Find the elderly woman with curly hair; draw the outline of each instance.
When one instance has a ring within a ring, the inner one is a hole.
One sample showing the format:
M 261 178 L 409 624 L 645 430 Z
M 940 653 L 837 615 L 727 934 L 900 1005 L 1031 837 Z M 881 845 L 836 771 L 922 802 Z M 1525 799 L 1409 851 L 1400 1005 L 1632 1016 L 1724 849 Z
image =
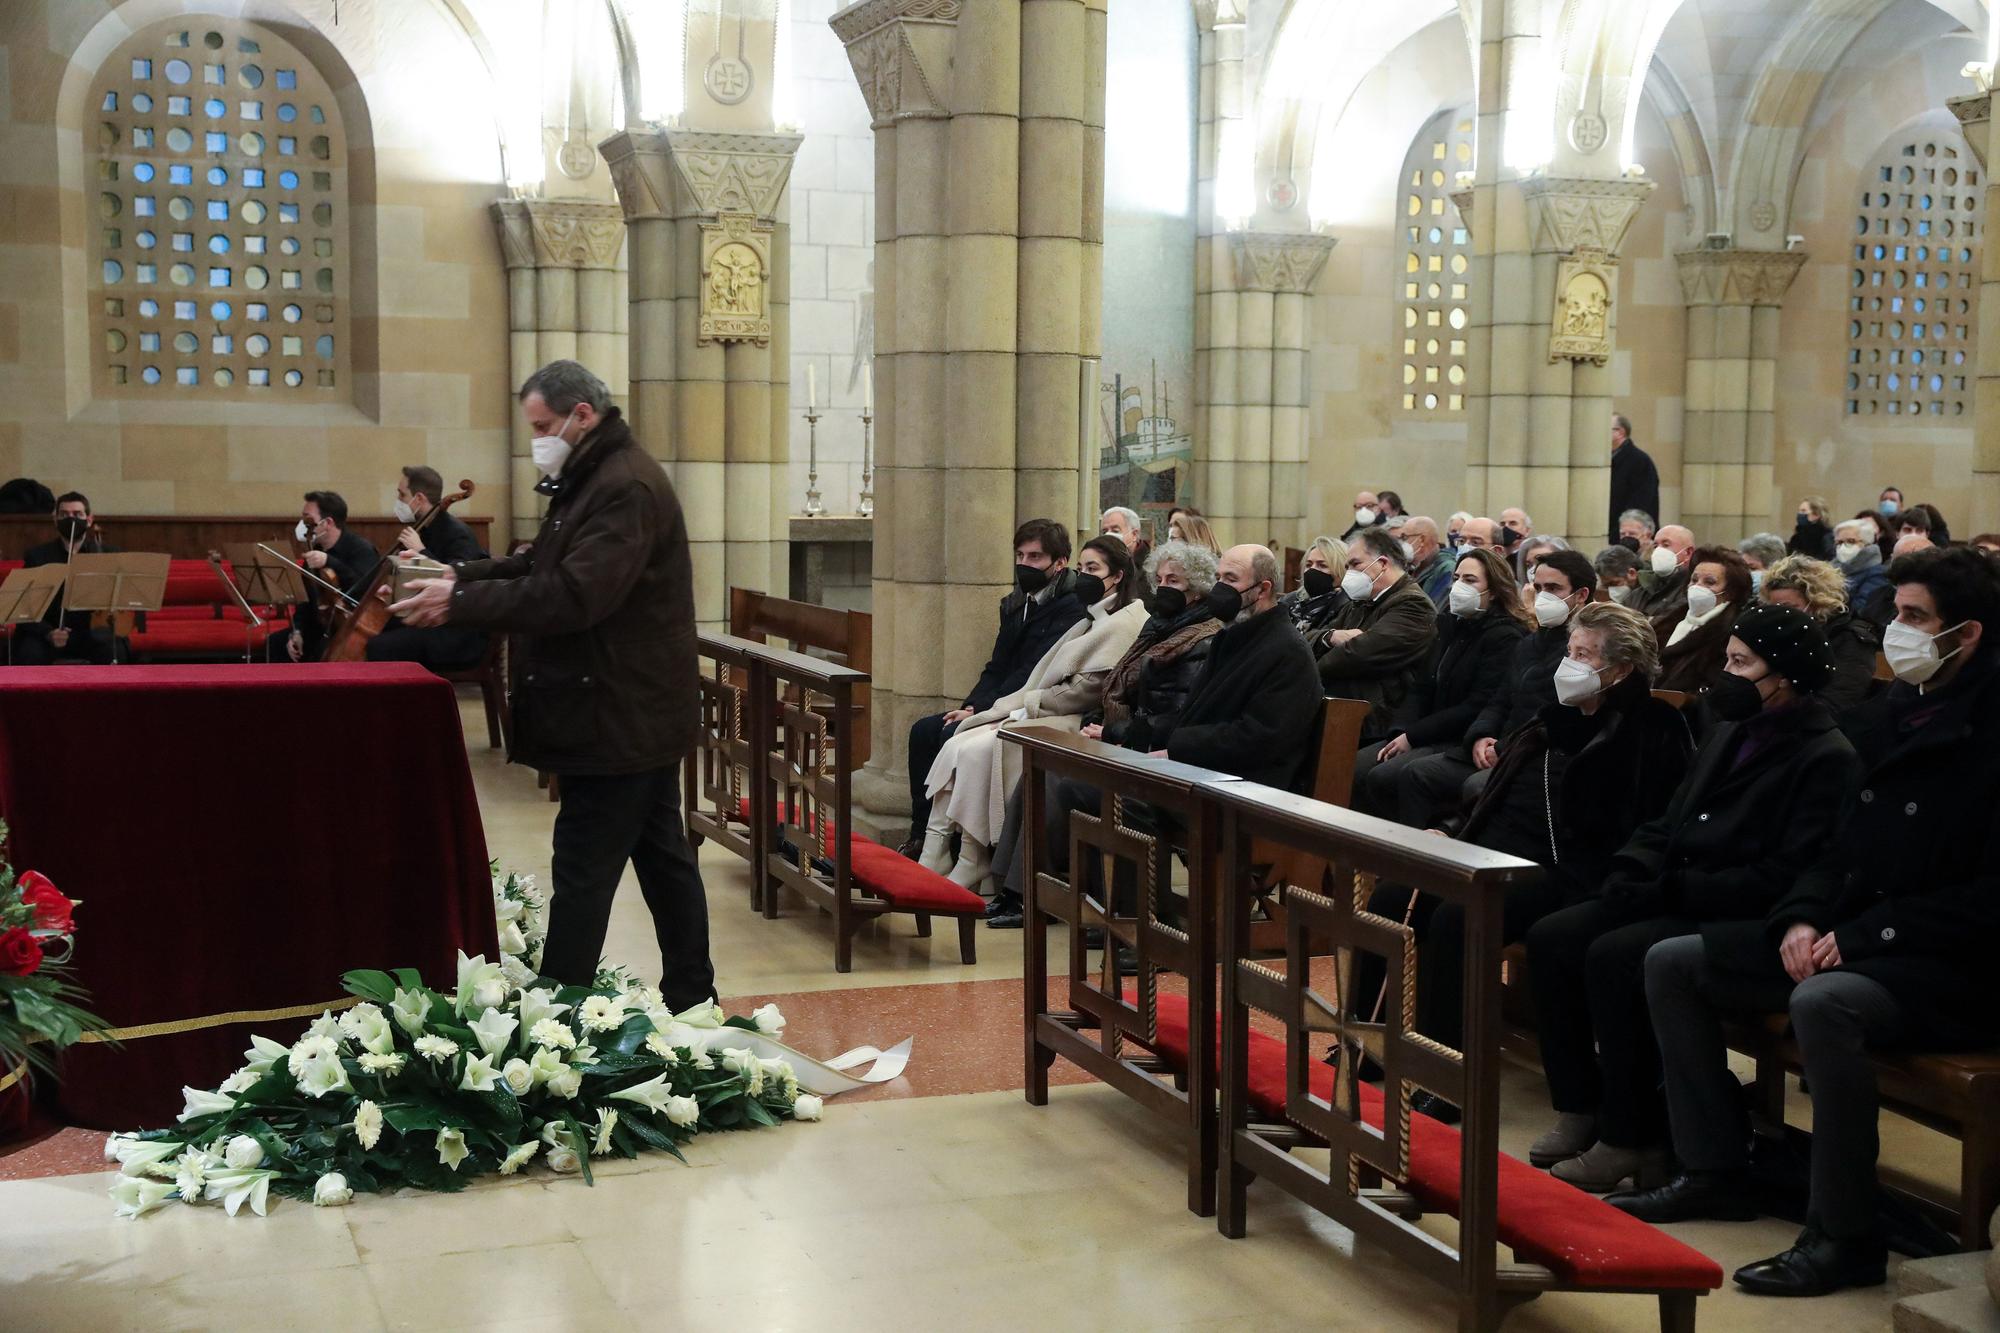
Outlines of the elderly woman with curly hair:
M 1854 615 L 1847 601 L 1847 582 L 1838 566 L 1804 556 L 1791 556 L 1768 569 L 1763 580 L 1761 598 L 1766 604 L 1792 607 L 1812 617 L 1823 629 L 1833 660 L 1833 679 L 1817 691 L 1817 698 L 1837 717 L 1864 701 L 1873 690 L 1876 659 L 1881 635 L 1869 622 Z

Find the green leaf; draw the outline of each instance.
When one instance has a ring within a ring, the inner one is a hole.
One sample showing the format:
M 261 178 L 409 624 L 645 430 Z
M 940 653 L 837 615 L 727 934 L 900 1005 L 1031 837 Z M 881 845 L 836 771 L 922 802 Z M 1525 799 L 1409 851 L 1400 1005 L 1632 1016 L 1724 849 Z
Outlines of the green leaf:
M 758 1031 L 755 1022 L 750 1018 L 739 1014 L 726 1017 L 722 1025 L 743 1030 Z
M 629 1017 L 607 1040 L 600 1043 L 600 1048 L 624 1055 L 631 1055 L 642 1049 L 646 1039 L 654 1030 L 652 1020 L 643 1014 L 636 1014 Z
M 24 986 L 14 991 L 12 996 L 18 1017 L 23 1024 L 61 1047 L 73 1044 L 82 1034 L 82 1029 L 62 1007 L 52 1003 L 33 986 Z
M 423 991 L 425 987 L 421 976 L 415 969 L 405 968 L 395 969 L 394 975 L 397 985 L 408 992 L 415 993 Z
M 373 969 L 362 969 L 346 972 L 342 978 L 343 986 L 348 992 L 366 1000 L 385 1006 L 391 1003 L 396 986 L 394 980 L 387 973 Z
M 521 1130 L 523 1117 L 520 1102 L 511 1091 L 497 1087 L 491 1092 L 464 1092 L 461 1097 L 481 1126 L 512 1142 Z
M 751 1123 L 772 1128 L 780 1122 L 762 1104 L 754 1100 L 747 1099 L 742 1103 L 745 1114 Z

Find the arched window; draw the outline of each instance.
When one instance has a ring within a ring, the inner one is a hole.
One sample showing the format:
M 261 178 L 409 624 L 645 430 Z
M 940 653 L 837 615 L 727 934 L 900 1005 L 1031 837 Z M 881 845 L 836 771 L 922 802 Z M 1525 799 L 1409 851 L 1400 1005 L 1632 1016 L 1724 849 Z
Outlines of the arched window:
M 1449 111 L 1434 117 L 1417 136 L 1403 165 L 1397 211 L 1403 228 L 1404 254 L 1398 290 L 1398 326 L 1402 343 L 1403 410 L 1425 416 L 1459 414 L 1464 410 L 1471 251 L 1469 234 L 1450 198 L 1456 174 L 1473 166 L 1473 121 L 1469 111 Z
M 90 170 L 96 212 L 89 246 L 94 392 L 105 395 L 240 398 L 278 395 L 281 401 L 320 402 L 348 385 L 348 286 L 347 147 L 333 91 L 311 62 L 268 28 L 229 18 L 184 16 L 145 28 L 130 38 L 100 67 L 88 96 L 97 124 Z
M 1964 417 L 1973 400 L 1983 191 L 1979 166 L 1956 131 L 1944 128 L 1901 132 L 1882 148 L 1860 184 L 1851 277 L 1845 403 L 1849 416 Z

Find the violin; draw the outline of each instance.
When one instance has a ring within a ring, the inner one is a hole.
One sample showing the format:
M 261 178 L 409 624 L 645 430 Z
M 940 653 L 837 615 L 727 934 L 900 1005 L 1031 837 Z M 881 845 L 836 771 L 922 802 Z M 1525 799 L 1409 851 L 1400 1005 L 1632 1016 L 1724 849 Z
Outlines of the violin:
M 352 662 L 365 660 L 367 644 L 385 629 L 393 618 L 385 594 L 392 582 L 397 563 L 393 550 L 380 560 L 367 579 L 348 596 L 354 599 L 346 609 L 334 608 L 338 623 L 330 630 L 329 639 L 321 660 L 327 662 Z M 475 493 L 475 484 L 469 479 L 461 479 L 458 490 L 445 495 L 413 526 L 419 534 L 440 513 Z

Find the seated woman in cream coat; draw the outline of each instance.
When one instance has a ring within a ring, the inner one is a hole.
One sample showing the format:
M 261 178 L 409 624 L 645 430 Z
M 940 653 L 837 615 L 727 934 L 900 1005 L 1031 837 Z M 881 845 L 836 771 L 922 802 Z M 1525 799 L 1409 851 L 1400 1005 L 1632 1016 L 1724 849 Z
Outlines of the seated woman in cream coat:
M 960 724 L 931 766 L 927 781 L 933 805 L 920 863 L 964 887 L 978 889 L 989 874 L 992 845 L 1002 826 L 1007 795 L 1019 779 L 1019 755 L 999 740 L 1000 726 L 1012 720 L 1073 730 L 1099 705 L 1105 677 L 1132 646 L 1147 618 L 1144 606 L 1134 598 L 1136 580 L 1131 556 L 1119 539 L 1099 537 L 1084 544 L 1075 563 L 1077 594 L 1090 606 L 1089 612 L 1037 664 L 1024 687 Z M 955 867 L 949 855 L 952 828 L 960 832 L 961 850 Z

